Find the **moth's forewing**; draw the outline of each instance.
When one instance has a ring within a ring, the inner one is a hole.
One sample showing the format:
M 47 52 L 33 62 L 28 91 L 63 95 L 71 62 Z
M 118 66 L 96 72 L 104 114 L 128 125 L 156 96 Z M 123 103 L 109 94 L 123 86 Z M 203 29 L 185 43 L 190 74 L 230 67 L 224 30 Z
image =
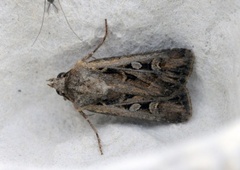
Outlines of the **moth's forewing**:
M 150 101 L 142 99 L 142 100 L 134 101 L 137 103 L 125 103 L 120 103 L 108 105 L 89 105 L 82 107 L 82 109 L 103 114 L 118 116 L 135 118 L 137 119 L 141 119 L 154 121 L 169 122 L 183 122 L 187 120 L 191 117 L 192 112 L 191 103 L 188 92 L 184 87 L 181 91 L 167 100 L 164 98 L 155 98 Z M 130 108 L 137 104 L 136 110 Z
M 190 51 L 192 50 L 177 48 L 175 49 L 169 49 L 158 51 L 146 53 L 129 55 L 123 56 L 110 57 L 108 58 L 96 59 L 87 63 L 90 68 L 95 68 L 99 69 L 104 68 L 109 68 L 123 70 L 130 70 L 132 67 L 132 63 L 135 62 L 139 62 L 143 66 L 138 69 L 134 69 L 132 70 L 137 70 L 142 72 L 145 71 L 155 71 L 153 72 L 162 74 L 165 71 L 169 71 L 173 73 L 168 75 L 172 77 L 175 77 L 174 73 L 178 73 L 178 77 L 180 76 L 187 77 L 191 74 L 194 60 L 194 54 Z
M 110 81 L 112 85 L 116 87 L 115 90 L 119 92 L 123 92 L 127 94 L 140 95 L 147 95 L 147 94 L 155 96 L 169 96 L 182 87 L 186 82 L 190 74 L 191 74 L 194 60 L 194 55 L 190 50 L 184 49 L 173 49 L 171 50 L 166 50 L 149 53 L 126 56 L 118 57 L 114 57 L 94 60 L 88 63 L 88 67 L 93 68 L 100 70 L 104 70 L 103 73 L 107 75 L 104 81 Z M 125 81 L 120 80 L 118 77 L 124 74 L 125 76 Z

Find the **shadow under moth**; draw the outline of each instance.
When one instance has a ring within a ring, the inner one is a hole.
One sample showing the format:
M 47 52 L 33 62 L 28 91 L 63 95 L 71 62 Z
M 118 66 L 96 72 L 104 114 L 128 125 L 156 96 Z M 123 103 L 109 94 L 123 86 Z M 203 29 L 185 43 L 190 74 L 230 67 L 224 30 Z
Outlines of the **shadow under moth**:
M 84 111 L 89 111 L 108 115 L 128 117 L 145 120 L 172 123 L 183 122 L 188 120 L 192 114 L 192 110 L 190 98 L 186 85 L 188 79 L 192 71 L 194 60 L 194 55 L 190 50 L 178 48 L 174 49 L 168 49 L 145 53 L 98 59 L 89 60 L 92 56 L 104 42 L 108 33 L 107 20 L 105 20 L 105 35 L 99 45 L 89 54 L 77 62 L 73 68 L 66 72 L 60 74 L 55 78 L 50 79 L 49 86 L 55 88 L 58 94 L 64 97 L 64 99 L 71 101 L 76 109 L 88 122 L 91 127 L 94 131 L 97 137 L 100 153 L 103 154 L 101 142 L 97 130 L 89 120 Z

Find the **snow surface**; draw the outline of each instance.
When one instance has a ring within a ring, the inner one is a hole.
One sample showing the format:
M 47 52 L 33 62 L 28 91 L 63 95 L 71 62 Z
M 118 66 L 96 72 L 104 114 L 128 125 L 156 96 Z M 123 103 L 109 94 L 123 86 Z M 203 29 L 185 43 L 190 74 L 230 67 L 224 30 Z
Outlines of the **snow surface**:
M 113 0 L 100 1 L 94 0 L 60 0 L 68 21 L 80 39 L 75 36 L 67 24 L 57 0 L 55 3 L 59 10 L 57 14 L 52 5 L 46 14 L 42 31 L 34 46 L 31 46 L 40 29 L 44 0 L 32 1 L 22 0 L 2 1 L 0 3 L 0 80 L 0 169 L 31 169 L 35 168 L 54 169 L 190 169 L 198 168 L 211 169 L 240 169 L 240 121 L 239 117 L 240 95 L 240 56 L 240 1 L 204 0 L 200 1 L 188 0 L 184 1 L 154 0 L 150 1 L 142 0 L 123 1 Z M 191 94 L 193 109 L 193 116 L 188 123 L 164 125 L 95 114 L 89 118 L 98 130 L 103 144 L 104 156 L 99 155 L 96 138 L 88 124 L 74 109 L 71 103 L 58 96 L 55 91 L 47 86 L 46 80 L 55 76 L 61 72 L 67 71 L 80 59 L 89 53 L 97 44 L 104 33 L 104 18 L 108 19 L 109 32 L 106 42 L 94 56 L 95 58 L 137 53 L 169 48 L 187 48 L 192 49 L 196 57 L 194 70 L 187 86 Z

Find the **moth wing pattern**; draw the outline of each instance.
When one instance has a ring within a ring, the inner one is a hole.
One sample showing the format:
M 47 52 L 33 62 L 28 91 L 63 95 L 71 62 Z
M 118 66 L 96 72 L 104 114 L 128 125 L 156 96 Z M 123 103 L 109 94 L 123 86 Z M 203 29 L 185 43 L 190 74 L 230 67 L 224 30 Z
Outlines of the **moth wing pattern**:
M 191 116 L 192 111 L 191 102 L 187 89 L 185 87 L 175 95 L 168 98 L 154 98 L 150 100 L 137 96 L 131 101 L 127 101 L 120 103 L 116 104 L 90 105 L 85 106 L 81 109 L 103 114 L 126 117 L 154 121 L 174 123 L 183 122 L 188 120 Z
M 194 55 L 190 50 L 186 49 L 168 49 L 166 50 L 158 51 L 150 53 L 125 56 L 123 57 L 114 57 L 101 59 L 97 59 L 89 62 L 89 67 L 95 68 L 99 70 L 103 70 L 103 73 L 108 74 L 125 74 L 125 79 L 126 79 L 119 90 L 128 89 L 129 84 L 125 84 L 132 81 L 132 85 L 139 85 L 145 90 L 155 93 L 156 96 L 168 96 L 174 93 L 178 89 L 182 88 L 186 83 L 191 73 L 194 60 Z

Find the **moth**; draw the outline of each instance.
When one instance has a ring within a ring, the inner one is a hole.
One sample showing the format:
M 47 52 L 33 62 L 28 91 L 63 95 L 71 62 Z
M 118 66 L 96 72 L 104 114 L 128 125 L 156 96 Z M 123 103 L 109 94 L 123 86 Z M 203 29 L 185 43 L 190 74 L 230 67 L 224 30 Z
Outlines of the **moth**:
M 33 46 L 37 40 L 39 36 L 41 33 L 43 26 L 45 18 L 45 14 L 46 12 L 49 13 L 50 6 L 53 6 L 56 13 L 57 11 L 58 13 L 58 9 L 57 7 L 54 3 L 54 0 L 44 0 L 44 9 L 42 19 L 41 25 L 38 33 L 32 45 Z M 76 33 L 71 26 L 67 18 L 60 2 L 60 0 L 58 0 L 58 3 L 60 7 L 62 12 L 67 24 L 71 30 L 80 41 L 81 39 Z
M 89 123 L 96 135 L 98 142 L 100 153 L 103 154 L 101 142 L 97 131 L 88 118 L 84 111 L 89 111 L 109 115 L 118 116 L 154 121 L 174 123 L 187 121 L 192 116 L 192 109 L 190 97 L 186 85 L 188 79 L 192 72 L 194 60 L 194 55 L 190 50 L 181 48 L 160 50 L 159 51 L 106 58 L 89 60 L 104 42 L 108 32 L 107 20 L 105 20 L 105 35 L 99 45 L 90 53 L 82 59 L 77 62 L 69 71 L 58 74 L 57 78 L 53 78 L 49 80 L 49 86 L 55 89 L 57 93 L 73 103 L 75 108 Z

